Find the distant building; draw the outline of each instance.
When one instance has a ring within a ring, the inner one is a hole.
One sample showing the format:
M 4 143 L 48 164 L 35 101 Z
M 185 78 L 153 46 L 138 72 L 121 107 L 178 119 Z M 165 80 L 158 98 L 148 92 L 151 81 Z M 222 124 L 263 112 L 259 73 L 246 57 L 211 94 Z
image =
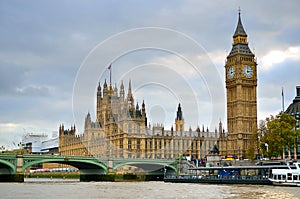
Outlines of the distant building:
M 285 113 L 289 114 L 294 117 L 295 117 L 296 120 L 295 129 L 298 130 L 300 129 L 300 86 L 296 86 L 296 96 L 292 103 L 290 104 L 285 112 Z M 291 150 L 291 155 L 294 156 L 294 159 L 299 159 L 298 155 L 300 151 L 299 142 L 300 142 L 300 138 L 298 137 L 297 136 L 295 143 L 295 145 L 292 151 Z
M 25 150 L 25 153 L 39 153 L 37 154 L 44 153 L 58 153 L 58 137 L 52 138 L 49 137 L 48 134 L 44 133 L 28 133 L 23 135 L 21 144 L 23 149 Z
M 296 96 L 292 103 L 290 104 L 285 112 L 286 113 L 291 115 L 294 116 L 297 121 L 296 124 L 296 128 L 299 129 L 300 127 L 300 122 L 299 124 L 300 118 L 300 86 L 297 86 L 296 89 Z

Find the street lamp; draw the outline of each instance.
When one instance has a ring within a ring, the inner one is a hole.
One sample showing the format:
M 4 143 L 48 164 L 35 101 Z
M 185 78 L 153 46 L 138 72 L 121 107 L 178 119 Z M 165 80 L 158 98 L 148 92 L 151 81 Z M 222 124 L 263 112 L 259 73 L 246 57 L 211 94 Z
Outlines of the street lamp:
M 267 154 L 268 152 L 268 146 L 270 146 L 266 143 L 264 143 L 266 148 Z
M 5 148 L 6 147 L 2 146 L 1 145 L 0 150 L 2 154 L 3 152 L 5 149 Z
M 296 134 L 294 141 L 294 159 L 297 160 L 298 150 L 298 135 L 296 133 L 297 129 L 299 129 L 299 124 L 300 116 L 299 112 L 296 112 L 294 116 L 296 120 L 294 131 L 295 131 L 295 136 Z

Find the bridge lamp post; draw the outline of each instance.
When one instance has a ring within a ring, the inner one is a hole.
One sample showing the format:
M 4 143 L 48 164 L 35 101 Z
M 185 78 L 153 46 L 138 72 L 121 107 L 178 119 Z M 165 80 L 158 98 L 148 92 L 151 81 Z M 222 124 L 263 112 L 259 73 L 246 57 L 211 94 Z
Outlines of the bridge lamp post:
M 298 130 L 300 126 L 300 113 L 298 112 L 297 111 L 294 115 L 294 116 L 296 120 L 294 129 L 295 133 L 294 144 L 294 160 L 297 160 L 298 152 L 298 140 L 299 138 L 297 134 L 296 133 L 297 129 Z
M 179 158 L 178 156 L 178 162 L 177 167 L 178 165 L 178 172 L 177 170 L 178 174 L 179 175 L 180 175 L 181 165 L 180 166 L 182 154 L 180 153 L 178 154 Z
M 23 142 L 21 142 L 17 144 L 19 148 L 20 154 L 24 153 L 23 152 L 23 148 L 24 150 L 22 143 Z
M 3 153 L 5 149 L 4 145 L 3 147 L 2 145 L 0 148 L 1 153 Z

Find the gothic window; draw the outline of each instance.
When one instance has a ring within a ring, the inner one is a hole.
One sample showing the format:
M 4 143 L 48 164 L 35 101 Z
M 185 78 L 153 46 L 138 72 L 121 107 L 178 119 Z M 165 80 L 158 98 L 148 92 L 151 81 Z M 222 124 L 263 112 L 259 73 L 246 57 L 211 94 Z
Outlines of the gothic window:
M 148 148 L 148 140 L 146 138 L 145 143 L 145 150 L 149 149 Z
M 131 150 L 132 148 L 132 141 L 130 140 L 128 140 L 128 149 Z
M 128 134 L 131 134 L 132 132 L 132 124 L 128 124 Z
M 194 150 L 194 142 L 192 141 L 191 145 L 191 149 Z
M 138 139 L 137 142 L 137 149 L 140 149 L 140 139 Z
M 137 124 L 137 134 L 140 135 L 140 126 L 141 125 Z

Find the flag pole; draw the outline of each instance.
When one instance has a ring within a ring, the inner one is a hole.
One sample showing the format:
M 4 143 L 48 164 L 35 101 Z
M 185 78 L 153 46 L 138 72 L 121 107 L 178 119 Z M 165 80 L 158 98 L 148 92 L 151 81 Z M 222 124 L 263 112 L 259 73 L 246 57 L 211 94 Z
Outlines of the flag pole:
M 111 63 L 108 68 L 108 69 L 110 72 L 110 85 L 111 83 L 111 66 L 112 68 Z
M 282 110 L 284 113 L 284 91 L 282 86 Z

